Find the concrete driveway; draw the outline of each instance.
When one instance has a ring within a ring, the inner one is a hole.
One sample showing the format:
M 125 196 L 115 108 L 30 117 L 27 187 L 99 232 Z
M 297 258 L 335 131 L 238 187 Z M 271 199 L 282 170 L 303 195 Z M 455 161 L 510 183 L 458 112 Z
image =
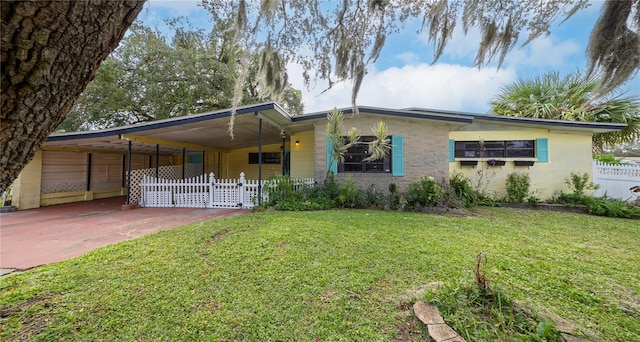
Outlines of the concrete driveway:
M 3 270 L 0 274 L 16 269 L 21 270 L 69 259 L 106 245 L 136 238 L 144 235 L 179 226 L 201 221 L 244 214 L 250 212 L 246 210 L 230 209 L 155 208 L 140 208 L 129 210 L 120 210 L 125 198 L 119 197 L 107 199 L 57 205 L 34 209 L 0 214 L 0 266 Z

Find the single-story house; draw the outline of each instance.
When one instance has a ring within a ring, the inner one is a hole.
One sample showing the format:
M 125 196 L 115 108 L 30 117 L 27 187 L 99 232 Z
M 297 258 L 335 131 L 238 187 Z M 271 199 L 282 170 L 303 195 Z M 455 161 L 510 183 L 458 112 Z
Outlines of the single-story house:
M 533 188 L 540 198 L 549 198 L 556 190 L 565 189 L 564 180 L 571 172 L 592 173 L 591 138 L 594 133 L 623 130 L 624 124 L 574 122 L 497 116 L 415 108 L 394 109 L 360 106 L 358 115 L 354 115 L 351 108 L 341 109 L 345 115 L 345 130 L 356 127 L 365 141 L 376 122 L 385 121 L 392 141 L 392 150 L 382 161 L 362 162 L 367 153 L 366 148 L 355 148 L 347 154 L 345 162 L 339 165 L 328 163 L 326 128 L 328 111 L 291 116 L 274 101 L 236 108 L 233 137 L 227 132 L 232 109 L 222 110 L 121 127 L 93 131 L 52 134 L 13 184 L 13 202 L 20 210 L 61 203 L 125 195 L 134 188 L 136 180 L 130 185 L 129 171 L 145 169 L 158 177 L 181 178 L 213 173 L 216 179 L 237 179 L 242 171 L 247 179 L 265 179 L 275 174 L 286 174 L 294 178 L 312 178 L 322 182 L 329 168 L 340 178 L 352 178 L 362 189 L 373 185 L 384 192 L 394 182 L 401 190 L 424 175 L 446 180 L 454 172 L 462 173 L 487 191 L 502 195 L 507 174 L 514 171 L 530 173 Z

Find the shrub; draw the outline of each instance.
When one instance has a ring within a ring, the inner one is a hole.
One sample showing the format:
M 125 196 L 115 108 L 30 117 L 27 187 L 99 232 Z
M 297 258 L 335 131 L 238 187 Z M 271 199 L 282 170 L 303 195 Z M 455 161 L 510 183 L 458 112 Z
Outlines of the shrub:
M 384 207 L 393 210 L 398 210 L 403 211 L 406 204 L 405 196 L 397 191 L 397 185 L 394 183 L 389 183 L 389 194 L 387 197 L 387 203 Z
M 423 177 L 419 180 L 410 184 L 407 195 L 407 200 L 408 204 L 414 207 L 420 207 L 435 206 L 440 203 L 441 187 L 437 185 L 435 179 L 429 176 L 430 177 Z
M 627 203 L 621 200 L 607 198 L 583 197 L 580 202 L 588 207 L 587 208 L 590 214 L 600 216 L 635 219 L 640 219 L 640 208 Z
M 360 191 L 355 184 L 353 180 L 349 178 L 345 181 L 338 183 L 338 203 L 341 207 L 346 208 L 355 208 L 359 206 Z
M 450 177 L 449 184 L 451 190 L 457 199 L 459 199 L 465 207 L 472 207 L 477 205 L 481 197 L 480 193 L 471 185 L 471 181 L 462 174 L 460 173 L 455 173 Z
M 570 189 L 575 197 L 580 198 L 584 197 L 587 190 L 598 190 L 599 186 L 589 181 L 589 176 L 586 172 L 582 175 L 571 171 L 569 178 L 565 179 L 565 184 L 567 184 Z
M 265 205 L 273 205 L 276 203 L 288 201 L 296 201 L 300 199 L 300 194 L 294 191 L 294 187 L 292 182 L 290 178 L 286 176 L 280 175 L 274 175 L 269 178 L 265 184 L 263 190 L 268 196 L 268 201 Z
M 629 164 L 621 161 L 624 158 L 617 158 L 611 154 L 602 154 L 594 156 L 594 159 L 604 163 L 615 165 L 622 164 Z
M 522 203 L 529 195 L 530 182 L 530 178 L 528 174 L 516 172 L 508 174 L 506 182 L 507 200 L 509 202 Z
M 364 194 L 364 202 L 363 204 L 364 208 L 371 208 L 384 209 L 384 194 L 376 189 L 375 185 L 371 184 Z
M 340 191 L 339 184 L 337 179 L 335 175 L 331 172 L 329 172 L 321 189 L 324 196 L 330 200 L 337 201 Z

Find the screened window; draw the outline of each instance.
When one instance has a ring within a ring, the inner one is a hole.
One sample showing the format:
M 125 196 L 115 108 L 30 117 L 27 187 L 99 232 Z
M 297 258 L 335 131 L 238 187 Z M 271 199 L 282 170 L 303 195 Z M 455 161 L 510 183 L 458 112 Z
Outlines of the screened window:
M 262 155 L 262 164 L 280 164 L 281 154 L 280 152 L 263 152 Z M 259 153 L 250 152 L 248 155 L 248 163 L 251 164 L 258 164 L 259 162 Z
M 388 152 L 383 159 L 372 161 L 365 161 L 370 155 L 368 142 L 374 141 L 376 137 L 370 136 L 360 137 L 360 144 L 357 144 L 348 149 L 344 156 L 345 161 L 338 166 L 338 172 L 343 173 L 354 172 L 377 173 L 391 173 L 392 169 L 391 156 Z M 347 137 L 344 138 L 348 141 Z
M 481 143 L 480 141 L 455 141 L 455 157 L 458 158 L 535 158 L 535 144 L 534 140 L 510 140 L 508 141 L 485 141 Z

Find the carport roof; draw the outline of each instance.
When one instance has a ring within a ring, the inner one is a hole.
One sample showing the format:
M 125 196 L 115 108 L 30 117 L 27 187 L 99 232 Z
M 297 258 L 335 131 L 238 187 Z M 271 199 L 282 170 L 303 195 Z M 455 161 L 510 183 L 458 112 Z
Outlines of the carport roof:
M 52 134 L 43 145 L 43 150 L 50 150 L 125 153 L 128 148 L 128 141 L 133 141 L 132 148 L 133 153 L 154 154 L 158 145 L 161 154 L 180 154 L 184 147 L 187 152 L 205 151 L 212 152 L 224 152 L 229 150 L 254 146 L 258 145 L 259 119 L 263 119 L 262 131 L 264 144 L 282 143 L 281 131 L 292 121 L 288 113 L 273 101 L 259 104 L 237 107 L 235 118 L 233 139 L 228 132 L 228 125 L 233 110 L 228 109 L 126 126 L 92 131 Z

